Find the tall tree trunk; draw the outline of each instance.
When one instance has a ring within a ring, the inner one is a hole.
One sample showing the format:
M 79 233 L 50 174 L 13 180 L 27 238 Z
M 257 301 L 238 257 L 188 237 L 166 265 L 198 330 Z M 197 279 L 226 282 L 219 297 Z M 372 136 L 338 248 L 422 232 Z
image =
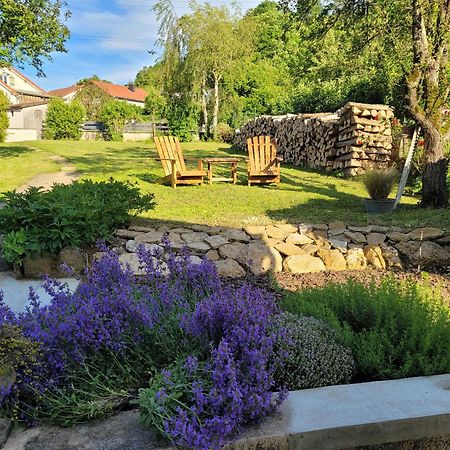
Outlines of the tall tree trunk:
M 422 198 L 421 207 L 447 207 L 449 198 L 446 182 L 447 170 L 447 162 L 444 156 L 443 146 L 447 137 L 447 133 L 443 111 L 448 99 L 450 88 L 448 78 L 448 42 L 447 38 L 450 27 L 450 1 L 438 0 L 438 15 L 434 17 L 431 9 L 426 8 L 427 3 L 420 0 L 411 0 L 412 20 L 413 67 L 407 79 L 409 112 L 423 130 L 425 141 L 425 164 L 422 175 Z
M 430 132 L 425 131 L 425 164 L 422 177 L 423 184 L 422 191 L 422 200 L 421 205 L 424 207 L 433 207 L 435 208 L 448 206 L 449 197 L 446 182 L 448 166 L 448 162 L 444 156 L 442 136 L 438 130 L 434 130 Z
M 207 96 L 206 83 L 206 79 L 202 79 L 201 94 L 201 105 L 203 118 L 202 129 L 205 133 L 205 137 L 207 137 L 208 131 L 208 107 Z
M 213 137 L 213 139 L 217 140 L 217 128 L 218 124 L 219 106 L 219 81 L 220 81 L 218 76 L 214 75 L 214 100 L 213 115 L 212 120 L 211 133 Z

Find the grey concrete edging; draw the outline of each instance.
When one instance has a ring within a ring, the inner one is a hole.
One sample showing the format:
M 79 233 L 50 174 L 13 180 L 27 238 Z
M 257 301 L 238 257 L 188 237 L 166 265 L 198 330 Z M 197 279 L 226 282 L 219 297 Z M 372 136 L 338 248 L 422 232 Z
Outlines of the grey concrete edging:
M 397 380 L 335 386 L 291 392 L 287 400 L 282 406 L 279 413 L 256 428 L 248 431 L 230 448 L 234 450 L 264 449 L 293 450 L 339 449 L 403 441 L 411 441 L 442 436 L 450 436 L 450 374 L 429 377 L 421 377 Z
M 255 427 L 245 430 L 236 441 L 226 446 L 227 450 L 331 450 L 398 442 L 409 442 L 443 437 L 442 446 L 422 447 L 403 447 L 408 448 L 448 449 L 450 444 L 450 374 L 436 376 L 335 386 L 292 392 L 277 414 Z M 126 411 L 105 420 L 71 428 L 43 427 L 27 430 L 16 427 L 12 432 L 3 450 L 146 450 L 155 449 L 174 450 L 170 445 L 160 441 L 152 431 L 142 429 L 139 424 L 137 411 Z

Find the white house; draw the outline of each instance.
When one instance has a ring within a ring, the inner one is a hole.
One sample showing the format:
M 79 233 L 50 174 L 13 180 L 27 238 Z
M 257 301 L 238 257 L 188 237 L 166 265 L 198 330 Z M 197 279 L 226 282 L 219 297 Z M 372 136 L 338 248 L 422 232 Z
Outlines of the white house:
M 10 102 L 10 106 L 7 111 L 7 115 L 9 120 L 9 127 L 7 131 L 7 142 L 17 142 L 27 140 L 35 140 L 41 138 L 42 126 L 47 110 L 50 95 L 18 70 L 11 67 L 0 68 L 0 91 L 4 93 Z

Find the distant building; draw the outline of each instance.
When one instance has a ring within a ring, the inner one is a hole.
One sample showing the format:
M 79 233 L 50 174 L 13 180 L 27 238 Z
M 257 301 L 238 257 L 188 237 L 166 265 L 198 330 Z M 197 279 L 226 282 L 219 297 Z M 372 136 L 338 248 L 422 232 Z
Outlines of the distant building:
M 27 140 L 35 140 L 41 137 L 43 122 L 45 118 L 48 106 L 48 102 L 51 96 L 43 89 L 16 69 L 11 67 L 2 67 L 0 70 L 0 91 L 4 93 L 10 102 L 10 106 L 7 111 L 9 122 L 9 127 L 7 131 L 7 142 L 15 142 Z
M 102 89 L 113 98 L 124 101 L 137 106 L 144 107 L 146 97 L 147 93 L 144 89 L 137 87 L 133 84 L 129 84 L 128 86 L 120 85 L 98 80 L 92 80 L 93 83 Z M 74 99 L 78 91 L 82 88 L 82 84 L 76 84 L 71 86 L 50 91 L 49 94 L 52 96 L 61 97 L 64 101 L 69 102 Z

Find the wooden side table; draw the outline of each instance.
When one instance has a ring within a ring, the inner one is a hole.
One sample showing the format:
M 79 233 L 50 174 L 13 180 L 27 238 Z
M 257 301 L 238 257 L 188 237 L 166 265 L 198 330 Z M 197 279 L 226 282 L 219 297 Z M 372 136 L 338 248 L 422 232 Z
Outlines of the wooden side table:
M 224 181 L 231 182 L 236 185 L 237 181 L 237 166 L 240 161 L 242 161 L 238 158 L 225 157 L 221 158 L 204 158 L 203 161 L 207 163 L 208 167 L 207 172 L 210 186 L 214 181 Z M 231 178 L 223 177 L 213 177 L 213 164 L 229 164 L 231 169 Z

